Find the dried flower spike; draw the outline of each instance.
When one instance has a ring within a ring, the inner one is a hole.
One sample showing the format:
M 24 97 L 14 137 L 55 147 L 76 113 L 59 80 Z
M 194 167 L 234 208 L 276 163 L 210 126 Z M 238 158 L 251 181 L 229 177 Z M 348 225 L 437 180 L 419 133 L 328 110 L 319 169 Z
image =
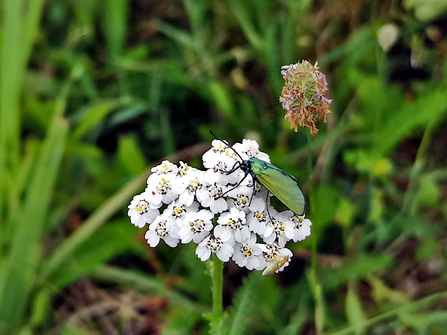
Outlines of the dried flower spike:
M 318 69 L 318 62 L 313 65 L 307 61 L 302 62 L 281 67 L 281 73 L 285 81 L 285 86 L 283 87 L 282 94 L 279 100 L 286 111 L 285 119 L 288 120 L 296 132 L 298 124 L 303 127 L 309 127 L 313 137 L 318 131 L 315 122 L 319 120 L 326 122 L 326 115 L 330 113 L 329 106 L 332 101 L 323 96 L 327 88 L 326 76 Z

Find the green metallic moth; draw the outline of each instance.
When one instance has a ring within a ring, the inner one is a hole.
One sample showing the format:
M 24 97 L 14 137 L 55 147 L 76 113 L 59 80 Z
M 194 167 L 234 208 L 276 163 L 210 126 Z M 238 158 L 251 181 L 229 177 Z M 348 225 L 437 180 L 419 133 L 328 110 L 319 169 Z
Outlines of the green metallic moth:
M 254 157 L 244 160 L 236 150 L 226 141 L 219 138 L 211 132 L 214 137 L 222 142 L 234 151 L 241 160 L 241 162 L 239 162 L 226 174 L 230 174 L 239 168 L 245 173 L 245 175 L 236 187 L 240 185 L 245 178 L 249 175 L 253 178 L 252 179 L 262 185 L 285 205 L 297 215 L 303 215 L 305 211 L 305 198 L 298 184 L 297 179 L 293 176 L 274 165 Z

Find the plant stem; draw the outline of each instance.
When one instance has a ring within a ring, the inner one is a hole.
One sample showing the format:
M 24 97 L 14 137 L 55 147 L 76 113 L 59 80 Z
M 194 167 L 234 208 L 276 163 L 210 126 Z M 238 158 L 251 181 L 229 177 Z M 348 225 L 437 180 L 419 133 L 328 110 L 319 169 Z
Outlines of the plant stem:
M 309 127 L 307 130 L 307 147 L 308 157 L 307 161 L 308 189 L 308 196 L 310 205 L 307 209 L 307 215 L 310 213 L 315 211 L 315 204 L 313 192 L 312 173 L 312 154 L 311 135 Z M 316 280 L 316 236 L 315 231 L 312 235 L 312 256 L 311 265 L 312 275 Z
M 405 214 L 414 214 L 415 207 L 414 206 L 416 195 L 418 188 L 418 182 L 422 173 L 423 173 L 425 166 L 425 156 L 430 144 L 434 127 L 434 123 L 430 123 L 426 128 L 421 141 L 414 164 L 410 172 L 409 184 L 406 192 L 405 192 L 403 204 L 401 212 Z
M 210 329 L 209 334 L 216 335 L 221 335 L 226 334 L 223 327 L 222 322 L 224 318 L 223 313 L 222 287 L 223 283 L 223 262 L 219 260 L 214 253 L 211 260 L 207 261 L 207 266 L 211 277 L 212 287 L 213 311 L 204 315 L 207 320 L 208 318 Z
M 223 311 L 222 295 L 223 277 L 223 262 L 219 260 L 214 253 L 212 256 L 211 272 L 212 286 L 213 308 L 213 313 L 216 318 L 221 316 Z
M 321 293 L 321 288 L 318 283 L 317 276 L 316 262 L 317 250 L 317 239 L 316 232 L 314 229 L 311 237 L 312 241 L 312 251 L 311 268 L 310 279 L 313 293 L 314 297 L 315 309 L 315 316 L 316 334 L 323 334 L 323 307 L 321 301 L 322 298 Z M 310 127 L 307 130 L 307 140 L 308 162 L 307 166 L 308 174 L 308 196 L 310 205 L 308 209 L 306 214 L 309 214 L 311 212 L 315 212 L 315 204 L 313 188 L 312 177 L 312 151 L 311 138 Z

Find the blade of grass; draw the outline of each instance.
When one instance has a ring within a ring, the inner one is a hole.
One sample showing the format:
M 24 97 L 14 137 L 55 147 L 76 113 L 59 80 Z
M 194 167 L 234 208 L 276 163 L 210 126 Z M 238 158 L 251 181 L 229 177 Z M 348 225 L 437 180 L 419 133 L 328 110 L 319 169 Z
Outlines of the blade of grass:
M 71 76 L 66 80 L 56 101 L 54 115 L 40 153 L 36 161 L 34 170 L 23 205 L 23 209 L 11 222 L 14 226 L 10 252 L 7 256 L 0 272 L 0 301 L 8 301 L 8 304 L 0 304 L 0 326 L 11 330 L 19 326 L 22 322 L 30 292 L 36 280 L 36 271 L 40 257 L 36 248 L 41 236 L 42 227 L 46 218 L 55 183 L 63 153 L 66 135 L 68 130 L 68 122 L 61 117 L 65 109 L 66 101 L 70 87 L 79 74 L 78 70 L 74 69 Z
M 9 158 L 18 163 L 20 155 L 19 148 L 20 125 L 20 116 L 19 109 L 20 97 L 26 65 L 30 54 L 42 10 L 43 0 L 38 0 L 29 2 L 24 18 L 22 17 L 23 1 L 19 0 L 4 0 L 2 4 L 2 39 L 0 55 L 0 153 L 4 153 L 8 152 L 10 156 L 4 154 L 0 154 L 0 176 L 4 176 L 7 168 Z M 5 189 L 3 183 L 4 179 L 0 178 L 0 218 L 3 218 L 3 207 L 12 197 L 10 193 L 4 193 Z M 21 192 L 15 192 L 16 196 L 11 202 L 13 204 L 18 202 L 18 196 Z M 0 232 L 9 227 L 7 225 L 0 225 Z M 18 170 L 18 166 L 12 167 L 12 171 Z M 4 198 L 4 194 L 9 196 Z
M 263 47 L 262 39 L 256 30 L 255 25 L 251 18 L 249 11 L 252 11 L 252 8 L 248 6 L 243 2 L 236 0 L 232 0 L 231 2 L 234 12 L 243 31 L 252 45 L 255 49 L 259 50 Z
M 14 327 L 20 325 L 23 316 L 30 291 L 36 279 L 35 272 L 38 262 L 38 257 L 29 257 L 35 255 L 36 242 L 40 239 L 41 228 L 45 219 L 63 152 L 65 138 L 69 124 L 63 119 L 59 118 L 52 123 L 49 136 L 42 150 L 41 156 L 38 161 L 35 174 L 30 185 L 28 194 L 22 212 L 14 221 L 15 229 L 10 253 L 2 267 L 2 279 L 0 283 L 0 300 L 9 302 L 0 306 L 0 322 L 9 323 Z
M 24 65 L 25 65 L 30 56 L 34 39 L 38 31 L 37 27 L 38 27 L 42 11 L 44 0 L 34 0 L 28 2 L 29 6 L 26 15 L 24 19 L 23 42 L 23 47 L 22 49 Z M 25 71 L 26 65 L 21 68 Z M 23 71 L 23 75 L 25 74 Z
M 124 48 L 127 31 L 128 6 L 129 8 L 128 0 L 106 0 L 103 7 L 105 17 L 104 21 L 104 28 L 106 39 L 111 61 L 113 67 L 117 67 L 122 62 L 123 46 Z M 130 95 L 130 88 L 126 73 L 122 71 L 118 71 L 119 80 L 118 81 L 118 85 L 120 89 L 121 95 Z
M 104 2 L 105 21 L 104 19 L 104 28 L 107 41 L 107 44 L 112 61 L 116 63 L 120 61 L 127 31 L 127 18 L 128 0 L 108 0 Z
M 23 67 L 21 46 L 22 26 L 21 24 L 22 20 L 21 15 L 22 1 L 6 0 L 2 2 L 2 38 L 0 60 L 0 151 L 0 176 L 4 176 L 11 156 L 18 156 L 18 145 L 20 132 L 18 128 L 20 115 L 19 110 L 19 100 L 22 80 L 18 74 L 22 73 L 21 67 Z M 4 179 L 0 177 L 0 218 L 3 218 L 4 205 L 8 202 L 4 186 Z M 3 229 L 3 225 L 0 225 L 0 229 Z
M 360 326 L 365 329 L 366 329 L 372 325 L 383 320 L 395 317 L 400 313 L 404 311 L 410 312 L 411 311 L 417 311 L 428 308 L 435 302 L 442 299 L 447 299 L 447 290 L 439 293 L 435 294 L 411 303 L 409 303 L 381 314 L 377 316 L 364 321 L 362 324 L 357 324 L 346 328 L 337 332 L 332 333 L 332 335 L 347 335 L 353 333 Z

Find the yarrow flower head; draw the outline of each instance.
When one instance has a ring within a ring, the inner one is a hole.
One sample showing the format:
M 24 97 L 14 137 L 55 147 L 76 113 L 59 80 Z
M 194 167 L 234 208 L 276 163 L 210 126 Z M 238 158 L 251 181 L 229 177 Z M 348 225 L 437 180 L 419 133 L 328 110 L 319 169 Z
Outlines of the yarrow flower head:
M 285 247 L 288 241 L 301 241 L 310 235 L 311 221 L 303 215 L 296 214 L 289 210 L 278 212 L 270 203 L 271 194 L 259 181 L 248 175 L 239 167 L 243 160 L 254 158 L 270 163 L 269 155 L 260 151 L 257 141 L 245 139 L 231 147 L 224 141 L 216 139 L 212 143 L 212 148 L 205 153 L 202 158 L 205 170 L 200 170 L 180 161 L 179 166 L 165 160 L 159 165 L 151 169 L 152 173 L 147 180 L 147 186 L 144 192 L 135 196 L 128 207 L 128 214 L 132 224 L 140 228 L 149 225 L 145 237 L 150 247 L 156 247 L 161 241 L 173 248 L 180 244 L 193 243 L 197 245 L 195 254 L 203 261 L 208 260 L 213 253 L 223 262 L 234 261 L 238 266 L 253 270 L 264 270 L 263 274 L 267 275 L 284 270 L 294 253 Z
M 325 92 L 328 90 L 327 85 L 326 76 L 319 70 L 317 61 L 314 66 L 309 62 L 305 60 L 299 63 L 283 66 L 281 69 L 281 74 L 285 80 L 285 85 L 282 90 L 281 96 L 279 100 L 286 111 L 285 119 L 288 120 L 293 128 L 297 131 L 298 124 L 303 127 L 309 127 L 313 137 L 318 131 L 316 125 L 316 121 L 321 120 L 326 123 L 326 116 L 330 113 L 329 106 L 332 101 L 324 96 Z

